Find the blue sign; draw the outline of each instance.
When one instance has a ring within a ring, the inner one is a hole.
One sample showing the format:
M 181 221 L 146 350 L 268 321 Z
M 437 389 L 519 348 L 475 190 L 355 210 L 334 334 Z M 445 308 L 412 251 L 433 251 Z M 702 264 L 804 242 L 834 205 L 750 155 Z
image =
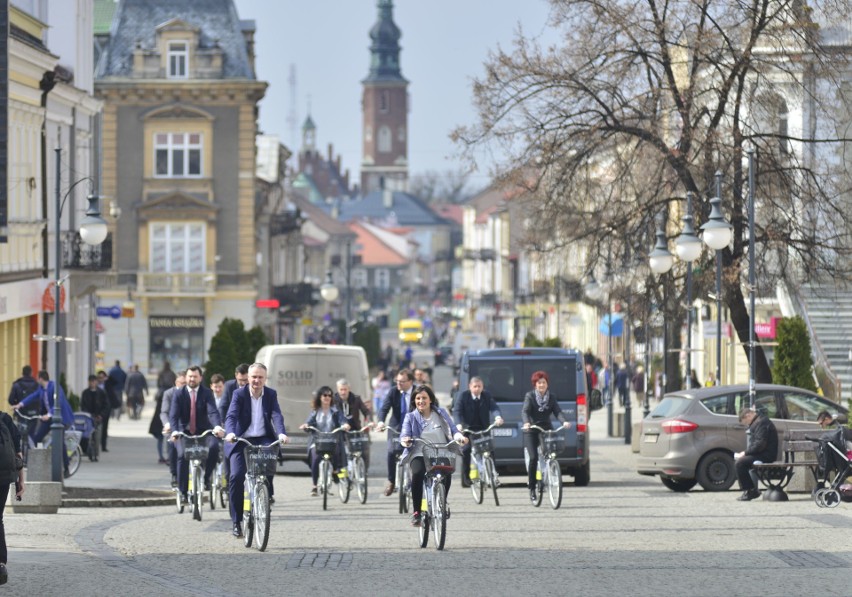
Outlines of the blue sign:
M 96 308 L 96 315 L 100 317 L 111 317 L 118 320 L 121 316 L 121 308 L 118 306 L 100 306 Z

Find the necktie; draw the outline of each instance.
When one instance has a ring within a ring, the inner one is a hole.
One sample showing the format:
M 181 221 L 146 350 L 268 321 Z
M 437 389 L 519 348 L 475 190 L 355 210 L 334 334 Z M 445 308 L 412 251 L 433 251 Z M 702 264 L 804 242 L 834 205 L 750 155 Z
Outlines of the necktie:
M 407 407 L 406 393 L 402 391 L 401 398 L 401 418 L 405 419 L 404 418 L 406 413 Z
M 189 426 L 189 430 L 191 435 L 196 435 L 196 415 L 197 411 L 196 406 L 196 393 L 195 389 L 190 391 L 191 396 L 190 417 Z
M 479 400 L 479 396 L 475 396 L 473 397 L 474 401 L 478 401 Z

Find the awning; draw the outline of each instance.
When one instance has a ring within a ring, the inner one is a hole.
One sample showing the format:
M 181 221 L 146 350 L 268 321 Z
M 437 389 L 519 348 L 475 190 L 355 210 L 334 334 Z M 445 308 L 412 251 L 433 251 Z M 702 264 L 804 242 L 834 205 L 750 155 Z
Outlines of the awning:
M 599 325 L 599 329 L 602 334 L 606 336 L 620 337 L 623 335 L 624 327 L 623 314 L 619 313 L 612 313 L 603 316 Z

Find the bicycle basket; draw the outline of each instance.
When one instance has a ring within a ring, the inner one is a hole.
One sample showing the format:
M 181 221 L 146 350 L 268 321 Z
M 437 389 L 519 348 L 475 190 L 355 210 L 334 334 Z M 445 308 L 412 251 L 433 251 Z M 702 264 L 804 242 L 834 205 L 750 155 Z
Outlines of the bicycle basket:
M 476 450 L 481 453 L 484 452 L 493 452 L 493 439 L 490 433 L 485 435 L 477 435 L 471 437 L 472 443 Z
M 316 453 L 332 453 L 336 451 L 338 441 L 338 437 L 337 433 L 329 433 L 324 432 L 320 433 L 315 433 L 315 438 L 314 442 Z
M 246 448 L 247 458 L 247 466 L 249 474 L 256 476 L 267 476 L 274 475 L 277 469 L 278 451 L 278 446 L 272 447 Z
M 557 433 L 543 434 L 543 444 L 545 452 L 558 454 L 564 450 L 567 444 L 567 440 L 565 436 L 564 432 Z
M 206 460 L 208 453 L 208 447 L 206 443 L 203 439 L 192 439 L 184 437 L 184 455 L 187 460 Z
M 80 443 L 83 434 L 81 431 L 73 429 L 69 429 L 65 431 L 65 442 L 66 450 L 71 451 L 75 450 Z
M 366 435 L 360 432 L 350 432 L 347 437 L 348 437 L 348 441 L 349 447 L 350 452 L 363 452 L 368 441 Z
M 447 448 L 438 448 L 427 445 L 423 445 L 423 456 L 427 471 L 432 474 L 441 473 L 446 475 L 450 475 L 455 471 L 456 452 Z

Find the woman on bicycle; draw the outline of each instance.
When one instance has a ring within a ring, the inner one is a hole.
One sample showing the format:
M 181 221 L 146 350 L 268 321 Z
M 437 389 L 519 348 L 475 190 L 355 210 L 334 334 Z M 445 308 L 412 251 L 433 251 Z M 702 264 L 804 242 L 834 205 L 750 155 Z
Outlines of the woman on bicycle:
M 351 428 L 343 413 L 333 407 L 333 390 L 327 386 L 322 386 L 317 391 L 314 397 L 313 404 L 313 409 L 306 422 L 301 425 L 300 429 L 304 430 L 313 426 L 323 432 L 329 432 L 341 426 L 346 432 Z M 309 443 L 308 452 L 311 463 L 311 472 L 313 485 L 310 496 L 318 496 L 318 486 L 319 463 L 322 456 L 316 451 L 314 442 Z M 337 474 L 340 462 L 342 461 L 341 448 L 342 444 L 338 442 L 338 449 L 333 456 L 333 464 L 334 470 L 333 481 L 338 482 Z
M 411 518 L 411 526 L 420 526 L 421 514 L 419 510 L 423 495 L 423 482 L 426 471 L 421 444 L 412 441 L 415 437 L 437 444 L 445 444 L 453 439 L 465 445 L 469 441 L 464 435 L 456 431 L 452 420 L 447 411 L 439 407 L 437 399 L 431 387 L 422 384 L 413 389 L 407 413 L 404 420 L 399 442 L 406 447 L 402 458 L 408 462 L 411 472 L 411 494 L 415 510 Z M 448 495 L 451 483 L 451 474 L 442 478 Z
M 531 379 L 534 389 L 526 393 L 522 409 L 522 419 L 524 432 L 524 444 L 528 461 L 528 483 L 531 501 L 536 502 L 536 481 L 538 462 L 537 452 L 540 440 L 539 431 L 530 429 L 531 424 L 548 430 L 552 429 L 551 424 L 551 416 L 555 416 L 561 422 L 563 427 L 569 428 L 571 423 L 566 420 L 558 403 L 556 396 L 549 391 L 549 375 L 544 371 L 539 370 L 532 374 Z

